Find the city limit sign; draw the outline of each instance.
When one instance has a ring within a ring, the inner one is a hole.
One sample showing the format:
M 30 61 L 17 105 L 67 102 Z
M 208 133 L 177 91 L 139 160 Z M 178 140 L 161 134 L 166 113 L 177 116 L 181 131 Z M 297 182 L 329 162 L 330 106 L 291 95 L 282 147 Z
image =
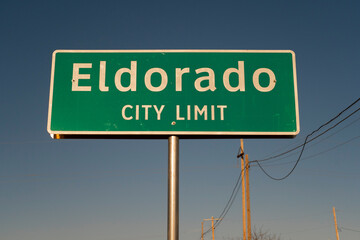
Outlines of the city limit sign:
M 170 135 L 205 138 L 210 137 L 293 137 L 299 133 L 299 119 L 295 55 L 291 50 L 57 50 L 53 52 L 48 120 L 48 132 L 54 137 L 99 137 L 103 138 L 126 137 L 166 137 Z

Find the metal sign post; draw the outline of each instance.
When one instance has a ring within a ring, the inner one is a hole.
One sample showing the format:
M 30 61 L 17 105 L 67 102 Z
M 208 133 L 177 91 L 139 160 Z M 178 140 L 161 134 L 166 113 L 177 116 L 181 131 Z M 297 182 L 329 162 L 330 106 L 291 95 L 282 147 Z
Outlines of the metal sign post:
M 168 139 L 168 217 L 167 240 L 179 240 L 179 138 L 176 136 L 170 136 Z

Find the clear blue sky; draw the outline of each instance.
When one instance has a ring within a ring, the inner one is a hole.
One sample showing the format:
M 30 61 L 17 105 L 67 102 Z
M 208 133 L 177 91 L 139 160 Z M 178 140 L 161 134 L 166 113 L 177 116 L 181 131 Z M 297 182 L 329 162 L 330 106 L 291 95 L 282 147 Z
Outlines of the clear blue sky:
M 360 5 L 358 1 L 224 1 L 8 1 L 0 7 L 0 72 L 1 76 L 0 105 L 0 240 L 105 240 L 166 239 L 167 203 L 167 140 L 52 140 L 46 130 L 52 52 L 57 49 L 290 49 L 296 52 L 301 132 L 297 138 L 289 140 L 259 139 L 245 140 L 245 149 L 251 159 L 258 159 L 289 148 L 288 144 L 298 144 L 310 132 L 331 118 L 359 97 Z M 312 239 L 323 240 L 336 239 L 331 208 L 336 206 L 339 226 L 360 231 L 360 199 L 359 182 L 360 178 L 359 147 L 360 121 L 356 121 L 333 136 L 305 150 L 304 158 L 291 176 L 282 182 L 269 180 L 255 165 L 250 172 L 252 221 L 254 225 L 292 240 Z M 181 140 L 180 145 L 180 240 L 200 239 L 201 219 L 220 215 L 230 195 L 239 172 L 235 167 L 239 140 Z M 216 231 L 216 240 L 241 236 L 241 204 L 239 195 L 225 219 Z M 266 168 L 275 176 L 285 175 L 293 164 L 273 165 L 296 160 L 296 155 L 274 163 Z M 360 233 L 347 230 L 340 232 L 340 239 L 359 239 Z M 358 112 L 332 133 L 360 118 Z M 312 156 L 350 140 L 347 144 L 322 154 Z

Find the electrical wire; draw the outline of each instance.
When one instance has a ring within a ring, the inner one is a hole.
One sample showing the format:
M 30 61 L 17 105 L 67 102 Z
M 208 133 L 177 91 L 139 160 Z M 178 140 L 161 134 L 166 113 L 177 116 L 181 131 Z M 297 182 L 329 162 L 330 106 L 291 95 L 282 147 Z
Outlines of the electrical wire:
M 233 189 L 230 197 L 228 201 L 223 210 L 219 216 L 214 225 L 214 229 L 215 229 L 220 225 L 222 221 L 225 217 L 232 206 L 235 199 L 237 195 L 244 177 L 244 170 L 245 169 L 241 170 L 239 176 Z M 202 234 L 202 238 L 204 236 L 212 230 L 212 228 L 211 227 Z
M 360 230 L 356 230 L 348 228 L 342 227 L 339 228 L 342 230 L 344 230 L 356 232 L 360 233 Z
M 228 201 L 222 212 L 218 218 L 220 220 L 216 220 L 215 224 L 214 225 L 214 229 L 216 229 L 220 224 L 227 214 L 231 207 L 235 199 L 240 188 L 240 184 L 242 181 L 242 178 L 239 178 Z M 203 233 L 203 236 L 212 230 L 212 228 L 209 228 L 208 230 Z M 239 179 L 240 179 L 241 179 L 240 182 Z M 240 176 L 242 175 L 241 173 Z
M 360 120 L 360 117 L 356 119 L 349 124 L 335 132 L 328 136 L 309 146 L 307 147 L 310 148 L 311 148 L 328 139 L 340 132 L 354 124 Z M 266 162 L 276 162 L 290 157 L 291 156 L 298 154 L 298 152 L 293 152 L 293 153 L 283 157 L 269 160 Z M 343 145 L 351 141 L 355 140 L 356 139 L 350 139 L 350 140 L 344 143 L 338 145 Z M 288 163 L 295 162 L 296 160 L 294 161 L 290 161 L 286 163 Z M 277 165 L 283 165 L 283 163 L 279 164 L 274 164 Z M 308 157 L 304 158 L 303 159 L 303 160 L 308 159 Z M 272 166 L 272 164 L 267 165 L 265 166 Z M 331 148 L 329 151 L 332 150 Z M 357 138 L 356 136 L 355 138 Z M 336 148 L 335 146 L 334 148 Z
M 272 157 L 267 158 L 262 160 L 255 160 L 250 162 L 256 162 L 262 171 L 270 178 L 274 180 L 279 180 L 277 181 L 283 180 L 289 176 L 290 176 L 297 166 L 303 154 L 305 147 L 309 142 L 313 141 L 326 133 L 336 127 L 343 122 L 360 110 L 360 107 L 348 115 L 340 121 L 334 125 L 330 127 L 323 132 L 316 136 L 308 140 L 313 134 L 319 131 L 326 126 L 338 118 L 346 111 L 359 101 L 360 101 L 360 97 L 358 99 L 342 111 L 336 116 L 325 123 L 319 127 L 311 133 L 307 135 L 303 144 L 291 149 L 291 150 L 285 152 Z M 302 147 L 298 158 L 295 164 L 288 174 L 280 178 L 273 177 L 266 172 L 259 162 L 262 161 L 267 161 L 274 158 L 281 156 L 300 148 Z M 230 197 L 222 212 L 218 218 L 214 225 L 215 230 L 221 223 L 229 211 L 236 197 L 240 187 L 240 183 L 242 182 L 243 178 L 243 174 L 244 170 L 242 170 L 238 178 L 234 188 Z M 237 158 L 244 156 L 243 150 L 240 145 L 240 147 L 237 154 Z M 212 228 L 210 228 L 202 234 L 201 238 L 203 238 L 206 234 L 212 230 Z
M 346 141 L 336 145 L 332 147 L 322 151 L 306 157 L 302 158 L 302 161 L 306 160 L 311 159 L 322 154 L 324 154 L 338 148 L 347 144 L 360 138 L 360 135 L 358 135 Z M 278 166 L 283 165 L 295 162 L 296 160 L 293 161 L 289 161 L 280 163 L 270 164 L 272 163 L 264 165 L 267 167 L 276 166 Z
M 346 111 L 349 109 L 359 101 L 360 101 L 360 98 L 359 98 L 351 104 L 334 117 L 327 122 L 323 124 L 315 130 L 306 136 L 305 140 L 303 144 L 285 152 L 276 155 L 262 160 L 258 160 L 250 161 L 251 162 L 255 162 L 264 173 L 267 176 L 273 180 L 280 181 L 285 179 L 291 175 L 297 166 L 303 154 L 306 145 L 310 142 L 325 134 L 326 133 L 336 127 L 354 114 L 360 110 L 360 107 L 355 110 L 340 121 L 334 125 L 325 130 L 325 131 L 314 137 L 309 140 L 307 139 L 315 133 L 321 130 L 321 129 L 329 124 L 338 118 Z M 282 156 L 299 148 L 302 147 L 298 158 L 292 169 L 284 176 L 279 178 L 271 176 L 270 174 L 266 172 L 264 168 L 261 166 L 260 162 L 268 161 L 268 160 Z
M 347 110 L 357 102 L 360 100 L 359 98 L 336 116 L 315 130 L 311 133 L 307 135 L 303 144 L 286 152 L 266 159 L 266 161 L 286 154 L 299 148 L 302 147 L 300 154 L 295 164 L 288 174 L 280 178 L 276 178 L 268 174 L 259 162 L 264 160 L 255 160 L 250 162 L 256 162 L 262 171 L 270 178 L 274 180 L 279 180 L 277 181 L 283 180 L 292 174 L 299 162 L 301 158 L 304 151 L 305 147 L 309 142 L 313 141 L 323 135 L 343 122 L 360 110 L 360 107 L 348 115 L 340 121 L 334 125 L 318 135 L 308 140 L 308 138 L 321 129 L 335 120 L 343 114 Z M 237 180 L 234 188 L 229 199 L 220 215 L 214 225 L 215 230 L 221 223 L 229 211 L 235 199 L 240 188 L 240 184 L 243 179 L 243 174 L 244 170 L 242 170 Z M 237 158 L 242 157 L 244 154 L 243 150 L 240 145 L 240 147 L 237 154 Z M 209 228 L 208 230 L 203 233 L 201 237 L 203 237 L 213 229 Z M 355 138 L 350 140 L 347 142 L 357 139 Z M 347 125 L 348 126 L 355 122 L 354 120 L 351 124 Z M 340 130 L 336 132 L 338 132 L 345 128 L 345 127 Z M 341 144 L 344 145 L 345 143 Z M 336 146 L 334 147 L 340 147 Z
M 355 113 L 360 110 L 360 108 L 359 108 L 345 118 L 343 119 L 339 122 L 322 133 L 308 141 L 307 140 L 312 134 L 316 132 L 317 131 L 314 131 L 306 137 L 304 144 L 303 143 L 302 148 L 298 158 L 295 164 L 288 174 L 285 175 L 285 176 L 278 178 L 272 176 L 266 172 L 264 168 L 260 165 L 259 161 L 255 160 L 255 161 L 263 172 L 266 175 L 273 180 L 280 181 L 285 179 L 291 175 L 297 166 L 301 158 L 305 148 L 306 144 L 324 134 L 334 128 Z M 317 129 L 319 130 L 321 127 Z
M 332 129 L 332 128 L 328 130 L 317 136 L 313 138 L 308 141 L 305 140 L 303 144 L 297 146 L 289 150 L 279 154 L 259 160 L 254 160 L 249 162 L 261 162 L 276 158 L 284 155 L 302 147 L 306 144 L 316 139 L 327 132 L 328 131 Z M 342 115 L 343 113 L 349 109 L 358 102 L 360 101 L 360 98 L 359 98 L 351 104 L 337 115 L 327 122 L 322 125 L 307 136 L 306 139 L 313 134 L 319 131 L 319 130 L 332 122 Z M 344 119 L 342 120 L 345 120 L 360 110 L 360 108 L 359 108 L 349 115 Z M 332 127 L 336 127 L 339 123 L 334 126 Z M 341 120 L 340 124 L 342 122 Z
M 305 147 L 309 142 L 313 141 L 323 135 L 343 122 L 360 110 L 360 107 L 354 111 L 337 123 L 323 132 L 316 136 L 308 140 L 308 138 L 338 118 L 346 111 L 358 102 L 360 101 L 360 98 L 359 98 L 351 104 L 337 115 L 331 119 L 327 122 L 323 124 L 311 133 L 306 136 L 304 143 L 298 146 L 280 154 L 260 160 L 249 161 L 251 162 L 249 163 L 256 162 L 262 171 L 270 178 L 274 180 L 282 180 L 290 176 L 295 169 L 299 162 L 301 158 L 304 151 Z M 302 147 L 298 158 L 295 164 L 288 174 L 287 173 L 284 177 L 278 178 L 273 177 L 267 173 L 263 167 L 261 166 L 260 162 L 267 161 L 279 157 L 296 150 Z M 216 221 L 214 225 L 215 230 L 221 223 L 229 211 L 235 199 L 240 188 L 240 184 L 243 180 L 243 176 L 244 170 L 242 170 L 238 178 L 234 187 L 231 195 L 228 201 L 220 215 Z M 240 145 L 240 147 L 237 154 L 237 158 L 243 157 L 244 153 Z M 212 230 L 212 228 L 210 228 L 202 234 L 200 238 L 203 238 L 206 234 Z M 248 167 L 250 166 L 245 166 Z
M 219 226 L 222 221 L 227 214 L 231 207 L 235 199 L 240 188 L 240 185 L 243 180 L 243 178 L 244 168 L 240 173 L 240 174 L 237 180 L 231 195 L 228 201 L 220 215 L 216 221 L 214 225 L 214 229 Z M 244 156 L 244 152 L 241 146 L 241 144 L 238 150 L 237 157 L 237 158 L 242 157 Z M 212 230 L 212 228 L 209 228 L 208 230 L 203 233 L 202 237 L 206 234 Z
M 321 129 L 319 127 L 318 130 L 314 131 L 306 137 L 304 143 L 300 145 L 282 153 L 260 160 L 254 160 L 249 162 L 261 162 L 268 161 L 272 159 L 277 158 L 281 156 L 285 155 L 302 147 L 318 138 L 326 133 L 336 127 L 343 122 L 360 110 L 360 107 L 347 116 L 339 122 L 333 126 L 326 130 L 320 134 L 312 138 L 308 141 L 307 142 L 308 137 L 315 133 L 317 131 Z

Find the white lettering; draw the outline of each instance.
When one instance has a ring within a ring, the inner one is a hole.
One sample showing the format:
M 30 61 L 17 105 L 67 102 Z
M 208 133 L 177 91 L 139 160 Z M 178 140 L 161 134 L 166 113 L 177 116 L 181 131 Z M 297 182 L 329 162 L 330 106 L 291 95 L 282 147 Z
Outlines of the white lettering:
M 75 63 L 73 64 L 73 68 L 72 87 L 72 91 L 91 91 L 91 86 L 79 86 L 79 79 L 84 79 L 82 80 L 89 79 L 90 79 L 90 74 L 80 74 L 79 71 L 80 68 L 92 68 L 92 63 Z
M 226 70 L 225 71 L 223 75 L 223 82 L 226 89 L 231 92 L 241 91 L 245 91 L 245 80 L 244 65 L 244 61 L 238 61 L 238 69 L 234 68 L 229 68 Z M 233 73 L 234 73 L 238 75 L 238 86 L 236 87 L 232 87 L 230 84 L 230 74 Z
M 195 80 L 195 88 L 200 92 L 209 91 L 207 90 L 215 91 L 216 87 L 215 86 L 215 76 L 214 71 L 210 68 L 199 68 L 201 69 L 197 69 L 194 71 L 198 74 L 203 72 L 207 72 L 208 74 L 208 76 L 206 76 L 200 77 Z M 207 87 L 203 87 L 201 86 L 201 82 L 206 80 L 208 81 L 208 85 Z
M 176 105 L 176 120 L 184 120 L 185 118 L 180 116 L 180 106 L 178 105 Z
M 201 110 L 200 109 L 196 104 L 194 107 L 194 116 L 195 120 L 198 120 L 198 113 L 200 116 L 204 114 L 204 120 L 207 120 L 207 107 L 205 104 Z
M 157 109 L 159 108 L 155 105 L 153 105 L 154 108 L 157 114 L 157 120 L 160 120 L 161 118 L 161 114 L 165 106 L 166 105 L 161 105 L 160 109 Z
M 215 120 L 215 106 L 213 105 L 211 105 L 211 120 Z
M 138 82 L 137 75 L 137 61 L 130 61 L 130 68 L 121 68 L 116 71 L 114 78 L 114 82 L 116 87 L 120 92 L 137 91 L 137 86 Z M 223 73 L 223 85 L 228 92 L 245 92 L 245 74 L 244 61 L 237 61 L 239 67 L 235 68 L 227 68 Z M 146 88 L 152 92 L 161 92 L 168 86 L 168 76 L 166 71 L 161 68 L 151 68 L 145 72 L 143 80 Z M 268 68 L 259 68 L 253 72 L 252 79 L 254 87 L 260 92 L 268 92 L 273 90 L 276 84 L 276 78 L 274 72 Z M 73 63 L 72 82 L 72 91 L 91 91 L 92 87 L 89 81 L 87 87 L 85 80 L 91 80 L 91 74 L 80 74 L 81 69 L 92 69 L 92 63 Z M 196 74 L 202 74 L 193 81 L 195 90 L 199 92 L 214 91 L 216 90 L 215 75 L 214 70 L 210 68 L 200 68 L 195 70 Z M 183 76 L 190 73 L 190 67 L 184 68 L 175 68 L 175 80 L 170 85 L 175 84 L 175 92 L 183 92 Z M 106 79 L 106 61 L 100 61 L 99 75 L 99 90 L 102 92 L 109 92 L 109 83 Z M 190 110 L 188 108 L 186 117 L 189 121 L 191 118 Z M 79 80 L 84 81 L 84 84 L 79 84 Z M 261 86 L 260 81 L 264 81 Z M 122 77 L 125 73 L 126 77 Z M 266 78 L 266 77 L 268 77 L 268 84 Z M 214 119 L 212 115 L 210 119 Z M 266 76 L 261 74 L 268 74 Z
M 187 120 L 191 120 L 191 106 L 189 105 L 187 105 Z
M 135 115 L 135 119 L 138 120 L 139 120 L 139 105 L 136 105 L 135 109 L 136 109 Z
M 109 91 L 109 87 L 105 86 L 106 72 L 106 62 L 104 61 L 100 61 L 99 83 L 99 87 L 100 91 L 105 92 Z
M 148 120 L 148 109 L 152 107 L 151 105 L 142 105 L 142 108 L 146 109 L 145 110 L 145 120 Z
M 157 105 L 133 105 L 135 106 L 129 105 L 124 105 L 121 112 L 123 120 L 140 120 L 140 118 L 145 120 L 149 120 L 149 117 L 151 117 L 150 112 L 153 107 L 155 111 L 156 112 L 157 120 L 161 120 L 161 114 L 165 107 L 165 105 L 161 105 L 159 108 Z
M 205 105 L 202 107 L 197 106 L 199 105 L 186 105 L 186 107 L 187 111 L 182 112 L 181 105 L 176 105 L 176 120 L 191 120 L 191 115 L 193 110 L 194 117 L 193 120 L 206 120 L 204 121 L 219 119 L 223 121 L 225 118 L 225 110 L 227 107 L 227 105 Z M 188 114 L 185 116 L 180 114 Z
M 224 109 L 227 108 L 227 105 L 217 105 L 217 108 L 221 109 L 220 110 L 220 120 L 224 120 Z
M 176 91 L 182 91 L 182 75 L 185 73 L 189 73 L 190 69 L 189 68 L 179 69 L 181 68 L 176 68 Z
M 151 91 L 156 92 L 162 91 L 167 86 L 168 78 L 166 73 L 163 69 L 159 68 L 152 68 L 148 70 L 145 75 L 145 84 L 147 88 Z M 151 83 L 151 77 L 154 72 L 155 74 L 155 72 L 160 74 L 161 78 L 161 82 L 160 86 L 156 87 L 154 87 Z
M 136 91 L 136 87 L 137 63 L 136 61 L 131 61 L 131 65 L 130 69 L 126 68 L 122 68 L 117 71 L 114 78 L 115 84 L 118 90 L 122 92 L 126 92 L 130 90 L 132 91 Z M 130 75 L 130 82 L 128 87 L 124 87 L 121 82 L 122 78 L 121 78 L 123 73 L 129 73 Z
M 125 112 L 127 108 L 132 108 L 130 109 L 134 108 L 130 105 L 125 105 L 122 109 L 122 115 L 123 119 L 128 120 L 130 120 L 134 118 L 132 116 L 128 117 L 125 115 Z
M 275 74 L 270 69 L 266 68 L 260 68 L 256 70 L 253 75 L 253 83 L 256 89 L 261 92 L 267 92 L 271 91 L 275 87 L 276 81 Z M 269 85 L 266 87 L 262 87 L 259 82 L 259 77 L 261 73 L 265 73 L 268 74 L 269 78 Z

